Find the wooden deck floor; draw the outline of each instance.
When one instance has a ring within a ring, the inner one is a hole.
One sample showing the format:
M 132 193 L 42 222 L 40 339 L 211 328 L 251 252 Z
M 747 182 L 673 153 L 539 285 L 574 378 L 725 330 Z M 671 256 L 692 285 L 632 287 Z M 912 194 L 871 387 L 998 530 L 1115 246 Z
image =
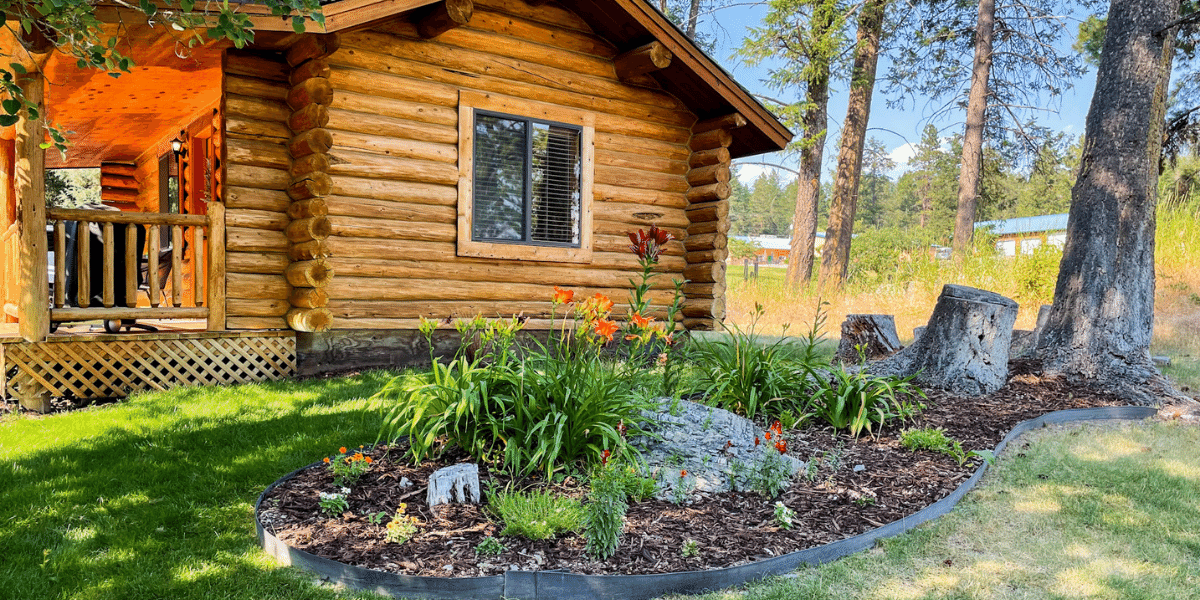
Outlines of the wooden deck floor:
M 137 322 L 154 327 L 161 333 L 172 333 L 205 331 L 208 323 L 204 320 L 175 320 L 141 320 Z M 56 332 L 50 334 L 49 338 L 55 338 L 79 336 L 108 335 L 100 321 L 86 323 L 75 323 L 61 325 Z M 0 343 L 8 343 L 21 341 L 18 323 L 0 323 Z M 136 328 L 131 331 L 122 330 L 121 335 L 148 333 L 154 333 Z

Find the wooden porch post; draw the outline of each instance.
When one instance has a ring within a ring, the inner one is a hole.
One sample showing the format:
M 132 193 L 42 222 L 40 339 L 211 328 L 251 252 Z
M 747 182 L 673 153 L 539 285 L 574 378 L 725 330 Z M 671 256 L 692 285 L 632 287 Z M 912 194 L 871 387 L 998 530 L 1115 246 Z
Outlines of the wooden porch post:
M 19 329 L 21 336 L 32 342 L 43 341 L 49 334 L 48 250 L 45 223 L 44 162 L 45 150 L 40 146 L 46 137 L 41 120 L 23 118 L 16 124 L 14 191 L 18 204 L 17 220 L 19 224 L 20 272 L 21 287 L 18 307 Z M 32 69 L 30 73 L 20 77 L 19 82 L 27 99 L 38 108 L 39 116 L 44 114 L 43 90 L 44 78 L 40 69 Z

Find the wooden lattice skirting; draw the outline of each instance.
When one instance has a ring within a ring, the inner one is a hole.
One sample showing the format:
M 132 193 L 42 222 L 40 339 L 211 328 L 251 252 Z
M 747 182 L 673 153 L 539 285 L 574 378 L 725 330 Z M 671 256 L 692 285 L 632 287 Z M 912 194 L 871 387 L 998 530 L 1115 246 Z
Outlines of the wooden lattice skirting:
M 55 338 L 35 343 L 24 342 L 0 343 L 0 389 L 10 398 L 74 397 L 82 399 L 124 397 L 135 391 L 193 385 L 203 386 L 276 380 L 294 376 L 296 369 L 296 344 L 294 331 L 273 332 L 210 332 L 87 336 Z

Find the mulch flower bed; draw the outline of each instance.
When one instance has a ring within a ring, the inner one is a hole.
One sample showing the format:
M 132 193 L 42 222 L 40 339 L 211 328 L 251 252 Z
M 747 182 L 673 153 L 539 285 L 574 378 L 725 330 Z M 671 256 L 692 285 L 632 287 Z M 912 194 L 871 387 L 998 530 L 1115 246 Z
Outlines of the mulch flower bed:
M 603 562 L 585 555 L 583 536 L 573 534 L 541 542 L 504 536 L 505 552 L 495 557 L 477 556 L 475 547 L 488 536 L 498 536 L 502 526 L 482 506 L 445 504 L 431 511 L 425 504 L 425 482 L 435 469 L 468 460 L 454 455 L 413 466 L 401 447 L 380 447 L 365 451 L 375 462 L 346 498 L 350 509 L 333 518 L 320 514 L 318 493 L 336 491 L 331 474 L 322 466 L 308 469 L 273 490 L 264 501 L 261 518 L 264 527 L 292 547 L 347 564 L 410 575 L 453 577 L 498 575 L 509 569 L 563 570 L 583 574 L 651 574 L 727 567 L 818 546 L 861 533 L 912 514 L 948 495 L 978 468 L 978 458 L 964 463 L 934 452 L 912 452 L 901 447 L 899 437 L 902 427 L 941 427 L 967 450 L 990 449 L 1017 423 L 1056 410 L 1122 405 L 1118 398 L 1041 378 L 1035 362 L 1015 362 L 1007 386 L 995 394 L 977 398 L 960 398 L 933 391 L 915 423 L 885 428 L 877 438 L 853 438 L 818 425 L 787 432 L 788 453 L 810 464 L 776 500 L 750 492 L 695 496 L 685 505 L 655 500 L 630 504 L 617 554 Z M 384 542 L 384 523 L 371 523 L 367 515 L 383 512 L 393 514 L 401 503 L 420 521 L 419 533 L 404 545 Z M 779 529 L 773 515 L 777 499 L 796 512 L 793 528 Z M 587 489 L 569 478 L 556 485 L 558 492 L 582 497 Z M 508 481 L 480 466 L 481 480 L 496 479 L 502 487 Z M 691 539 L 698 555 L 685 558 L 681 550 Z M 406 477 L 415 485 L 403 489 L 397 484 Z

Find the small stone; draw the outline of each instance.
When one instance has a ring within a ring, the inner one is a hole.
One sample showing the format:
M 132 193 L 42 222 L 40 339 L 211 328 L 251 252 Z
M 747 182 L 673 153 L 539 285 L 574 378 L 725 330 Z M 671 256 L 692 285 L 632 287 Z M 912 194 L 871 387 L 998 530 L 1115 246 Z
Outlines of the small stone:
M 853 471 L 856 472 L 860 472 L 865 470 L 866 469 L 865 465 L 860 464 L 853 466 Z
M 437 470 L 430 476 L 427 489 L 427 505 L 431 507 L 452 502 L 479 504 L 480 500 L 480 488 L 477 465 L 469 463 L 463 463 Z
M 453 566 L 449 564 L 443 566 L 443 570 L 447 571 L 448 572 L 453 571 Z
M 406 489 L 414 485 L 412 481 L 406 477 L 402 477 L 398 485 L 402 489 Z

